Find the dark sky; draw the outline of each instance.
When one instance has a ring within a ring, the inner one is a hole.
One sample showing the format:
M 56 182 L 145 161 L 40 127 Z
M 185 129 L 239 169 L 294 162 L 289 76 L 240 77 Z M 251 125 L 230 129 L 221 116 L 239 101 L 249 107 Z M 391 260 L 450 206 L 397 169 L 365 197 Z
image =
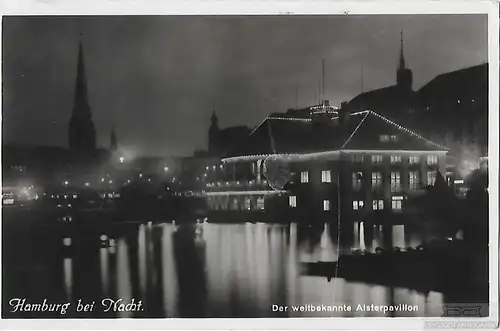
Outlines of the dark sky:
M 221 127 L 236 125 L 256 126 L 268 113 L 282 111 L 295 106 L 297 87 L 299 106 L 312 104 L 318 89 L 321 70 L 321 57 L 326 61 L 326 98 L 337 105 L 354 97 L 361 89 L 361 65 L 363 69 L 364 91 L 394 84 L 399 48 L 400 31 L 404 30 L 406 60 L 414 75 L 414 89 L 419 88 L 438 74 L 482 63 L 487 61 L 487 23 L 485 15 L 368 15 L 364 16 L 284 16 L 278 17 L 194 16 L 34 17 L 3 17 L 3 143 L 41 144 L 67 146 L 68 121 L 71 116 L 79 36 L 82 31 L 90 102 L 97 133 L 98 146 L 108 147 L 111 125 L 116 125 L 119 145 L 133 155 L 190 155 L 194 149 L 206 147 L 209 119 L 213 108 L 218 113 Z

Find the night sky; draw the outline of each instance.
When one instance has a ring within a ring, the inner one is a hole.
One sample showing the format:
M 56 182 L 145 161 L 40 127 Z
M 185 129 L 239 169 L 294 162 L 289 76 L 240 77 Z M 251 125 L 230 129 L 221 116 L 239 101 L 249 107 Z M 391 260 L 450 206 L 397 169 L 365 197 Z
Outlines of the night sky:
M 108 147 L 111 127 L 115 124 L 119 145 L 133 155 L 190 155 L 194 149 L 206 148 L 210 114 L 216 109 L 221 127 L 236 125 L 256 126 L 268 113 L 284 111 L 296 105 L 296 89 L 299 106 L 311 105 L 317 98 L 321 69 L 321 57 L 326 61 L 326 99 L 337 105 L 356 96 L 361 91 L 361 68 L 362 66 L 364 91 L 395 84 L 400 32 L 404 30 L 406 60 L 414 75 L 414 90 L 419 88 L 438 74 L 487 62 L 487 23 L 485 15 L 397 15 L 389 16 L 371 15 L 366 16 L 270 16 L 266 17 L 190 16 L 135 17 L 131 16 L 95 17 L 3 17 L 3 142 L 8 143 L 67 146 L 68 124 L 72 111 L 79 36 L 82 31 L 90 103 L 97 132 L 98 146 Z

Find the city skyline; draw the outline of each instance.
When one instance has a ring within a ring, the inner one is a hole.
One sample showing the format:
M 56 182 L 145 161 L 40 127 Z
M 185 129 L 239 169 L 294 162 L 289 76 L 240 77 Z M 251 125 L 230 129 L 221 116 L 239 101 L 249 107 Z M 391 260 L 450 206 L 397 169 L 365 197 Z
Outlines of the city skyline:
M 364 15 L 351 17 L 330 16 L 314 17 L 85 17 L 5 17 L 3 46 L 4 76 L 4 143 L 11 143 L 67 146 L 67 127 L 73 105 L 79 33 L 83 33 L 86 72 L 90 105 L 97 133 L 98 146 L 109 147 L 111 128 L 115 126 L 119 145 L 133 155 L 189 155 L 196 149 L 206 149 L 211 112 L 216 110 L 222 127 L 237 125 L 255 126 L 270 113 L 313 103 L 318 97 L 322 57 L 326 62 L 325 98 L 338 105 L 343 101 L 349 101 L 361 92 L 395 84 L 401 30 L 404 31 L 407 66 L 413 71 L 415 91 L 439 74 L 487 62 L 486 15 L 408 15 L 368 17 Z M 416 56 L 423 53 L 428 54 L 423 59 Z M 307 33 L 297 33 L 305 28 Z

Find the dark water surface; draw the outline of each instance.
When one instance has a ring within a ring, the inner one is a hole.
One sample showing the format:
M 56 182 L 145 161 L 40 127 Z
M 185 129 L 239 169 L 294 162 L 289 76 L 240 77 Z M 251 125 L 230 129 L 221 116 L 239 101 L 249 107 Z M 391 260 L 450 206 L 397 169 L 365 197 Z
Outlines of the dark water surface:
M 45 299 L 50 303 L 73 302 L 64 317 L 269 317 L 302 316 L 306 317 L 329 316 L 442 316 L 442 303 L 448 301 L 447 296 L 437 292 L 421 293 L 409 289 L 350 282 L 337 277 L 328 282 L 325 277 L 301 275 L 300 263 L 311 261 L 336 261 L 338 252 L 335 237 L 328 234 L 328 228 L 318 230 L 314 236 L 306 233 L 296 225 L 252 224 L 221 224 L 209 223 L 179 226 L 171 223 L 129 223 L 103 227 L 86 227 L 71 223 L 63 225 L 31 227 L 20 222 L 17 226 L 12 224 L 3 227 L 3 317 L 60 317 L 59 312 L 12 312 L 8 302 L 13 298 L 25 298 L 28 303 L 40 303 Z M 141 300 L 144 311 L 103 312 L 102 298 L 123 299 L 124 303 Z M 386 315 L 380 312 L 355 311 L 358 304 L 391 305 L 417 305 L 418 311 L 397 312 Z M 352 305 L 352 311 L 318 312 L 303 311 L 293 312 L 291 305 Z M 402 227 L 393 230 L 394 241 L 409 245 L 418 245 L 419 239 L 405 236 Z M 93 313 L 74 312 L 79 299 L 83 303 L 94 303 Z M 290 311 L 273 311 L 273 305 L 287 305 Z M 362 246 L 363 238 L 355 238 L 356 245 Z

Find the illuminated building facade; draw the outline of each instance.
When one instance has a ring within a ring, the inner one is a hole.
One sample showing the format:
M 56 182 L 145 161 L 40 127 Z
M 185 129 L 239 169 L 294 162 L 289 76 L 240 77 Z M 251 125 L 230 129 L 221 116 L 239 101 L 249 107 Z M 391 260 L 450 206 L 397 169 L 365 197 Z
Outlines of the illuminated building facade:
M 208 167 L 205 194 L 210 209 L 218 215 L 228 212 L 235 215 L 237 210 L 247 220 L 260 217 L 276 221 L 333 222 L 341 221 L 345 238 L 352 238 L 353 225 L 362 222 L 376 224 L 398 224 L 405 221 L 401 216 L 407 199 L 429 185 L 433 185 L 438 175 L 446 177 L 446 148 L 427 139 L 373 111 L 351 113 L 341 108 L 336 115 L 332 113 L 315 114 L 308 118 L 270 115 L 250 135 L 245 145 L 230 157 L 224 158 L 219 166 Z

